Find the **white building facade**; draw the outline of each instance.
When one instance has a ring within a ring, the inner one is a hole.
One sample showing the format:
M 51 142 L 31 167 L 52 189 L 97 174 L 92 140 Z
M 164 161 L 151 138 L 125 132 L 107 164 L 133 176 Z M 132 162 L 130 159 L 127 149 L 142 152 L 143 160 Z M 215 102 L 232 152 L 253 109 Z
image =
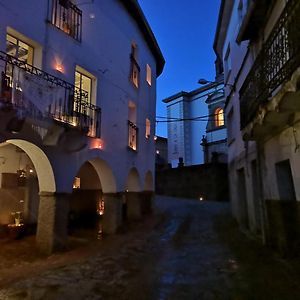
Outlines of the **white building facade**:
M 8 195 L 14 189 L 16 194 L 10 200 L 4 195 L 0 200 L 0 224 L 4 226 L 10 222 L 9 215 L 21 211 L 24 223 L 37 223 L 37 242 L 42 251 L 49 253 L 65 245 L 67 238 L 68 216 L 70 211 L 75 215 L 84 206 L 83 201 L 91 201 L 87 206 L 98 208 L 98 204 L 104 200 L 105 208 L 103 230 L 108 233 L 116 231 L 122 224 L 122 203 L 127 203 L 128 218 L 140 218 L 146 207 L 150 208 L 149 202 L 153 191 L 155 154 L 154 138 L 156 95 L 156 79 L 163 71 L 164 59 L 150 27 L 136 0 L 119 0 L 88 2 L 61 0 L 35 0 L 23 1 L 13 0 L 1 5 L 0 16 L 0 67 L 1 71 L 0 110 L 0 152 L 1 194 Z
M 234 85 L 225 89 L 227 100 L 225 113 L 227 121 L 228 137 L 228 149 L 231 198 L 233 215 L 237 218 L 241 226 L 253 232 L 261 234 L 264 241 L 269 243 L 283 252 L 295 252 L 299 244 L 299 215 L 300 183 L 299 138 L 300 140 L 299 113 L 300 51 L 299 28 L 300 2 L 293 0 L 286 1 L 278 0 L 269 3 L 257 1 L 230 0 L 222 1 L 214 47 L 219 56 L 223 60 L 225 82 Z
M 173 167 L 177 167 L 180 158 L 182 158 L 184 165 L 188 166 L 211 162 L 213 152 L 224 152 L 224 159 L 226 162 L 226 131 L 223 112 L 224 100 L 223 86 L 222 81 L 207 84 L 202 87 L 189 92 L 180 92 L 163 100 L 167 105 L 168 129 L 168 159 Z M 219 156 L 222 160 L 223 155 Z

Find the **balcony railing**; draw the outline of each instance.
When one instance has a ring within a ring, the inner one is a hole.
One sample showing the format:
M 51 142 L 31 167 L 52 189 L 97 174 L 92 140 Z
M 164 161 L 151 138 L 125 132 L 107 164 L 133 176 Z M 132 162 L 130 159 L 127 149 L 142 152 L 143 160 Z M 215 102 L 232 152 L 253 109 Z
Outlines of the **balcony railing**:
M 289 0 L 287 4 L 272 31 L 269 37 L 263 46 L 261 51 L 255 61 L 240 91 L 241 126 L 242 130 L 254 117 L 260 105 L 266 103 L 276 89 L 291 77 L 292 73 L 300 66 L 300 32 L 299 28 L 300 20 L 300 0 Z
M 129 119 L 128 122 L 128 147 L 134 150 L 137 150 L 137 143 L 138 129 L 136 125 L 132 122 Z
M 88 95 L 86 91 L 82 90 L 67 82 L 49 74 L 37 68 L 0 51 L 0 66 L 3 70 L 1 75 L 0 96 L 0 107 L 16 109 L 20 118 L 29 118 L 43 120 L 51 119 L 58 122 L 76 127 L 83 131 L 87 135 L 93 137 L 100 137 L 101 130 L 101 109 L 88 101 Z
M 69 0 L 52 0 L 52 13 L 51 20 L 52 24 L 66 33 L 75 39 L 81 42 L 82 28 L 82 11 L 75 5 Z

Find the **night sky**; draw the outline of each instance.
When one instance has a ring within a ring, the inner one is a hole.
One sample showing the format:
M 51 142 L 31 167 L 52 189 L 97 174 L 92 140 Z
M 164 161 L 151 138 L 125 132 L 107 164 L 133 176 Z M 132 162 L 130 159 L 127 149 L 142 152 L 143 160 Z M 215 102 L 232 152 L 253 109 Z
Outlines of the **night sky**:
M 143 11 L 155 35 L 165 58 L 166 62 L 163 74 L 158 78 L 157 85 L 157 116 L 166 116 L 166 106 L 161 100 L 180 91 L 190 91 L 199 87 L 197 83 L 199 78 L 205 78 L 209 80 L 214 80 L 214 67 L 215 55 L 212 47 L 217 23 L 220 0 L 187 0 L 183 1 L 165 0 L 138 0 Z M 158 124 L 156 131 L 156 135 L 167 136 L 167 128 L 166 123 Z M 206 110 L 203 115 L 207 114 Z

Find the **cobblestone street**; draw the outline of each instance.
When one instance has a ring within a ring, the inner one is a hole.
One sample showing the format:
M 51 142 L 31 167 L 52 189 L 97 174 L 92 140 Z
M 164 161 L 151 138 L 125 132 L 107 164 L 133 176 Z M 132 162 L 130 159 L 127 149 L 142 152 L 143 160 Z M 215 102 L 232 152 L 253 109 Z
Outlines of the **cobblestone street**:
M 229 216 L 229 203 L 204 202 L 163 197 L 156 197 L 156 213 L 142 222 L 130 224 L 128 230 L 117 235 L 105 237 L 101 240 L 83 243 L 81 247 L 48 258 L 38 257 L 24 263 L 15 263 L 9 267 L 10 259 L 5 252 L 1 250 L 0 300 L 37 299 L 49 300 L 78 299 L 118 299 L 137 300 L 190 299 L 300 299 L 299 278 L 297 271 L 298 261 L 283 261 L 254 241 L 247 239 L 237 231 L 235 224 Z

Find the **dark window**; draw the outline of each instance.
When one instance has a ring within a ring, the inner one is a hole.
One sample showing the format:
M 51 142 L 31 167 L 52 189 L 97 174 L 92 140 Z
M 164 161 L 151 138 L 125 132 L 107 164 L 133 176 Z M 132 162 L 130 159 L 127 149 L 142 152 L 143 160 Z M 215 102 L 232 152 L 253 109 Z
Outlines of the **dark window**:
M 52 13 L 52 18 L 51 20 L 53 25 L 60 29 L 75 39 L 81 42 L 82 24 L 82 11 L 75 5 L 69 0 L 53 0 Z
M 294 186 L 292 173 L 289 160 L 285 160 L 275 164 L 277 183 L 279 194 L 280 200 L 296 200 L 295 190 Z
M 132 45 L 131 49 L 131 53 L 130 57 L 131 61 L 131 65 L 130 78 L 133 84 L 137 87 L 139 86 L 139 80 L 140 68 L 137 62 L 137 47 L 136 45 Z

